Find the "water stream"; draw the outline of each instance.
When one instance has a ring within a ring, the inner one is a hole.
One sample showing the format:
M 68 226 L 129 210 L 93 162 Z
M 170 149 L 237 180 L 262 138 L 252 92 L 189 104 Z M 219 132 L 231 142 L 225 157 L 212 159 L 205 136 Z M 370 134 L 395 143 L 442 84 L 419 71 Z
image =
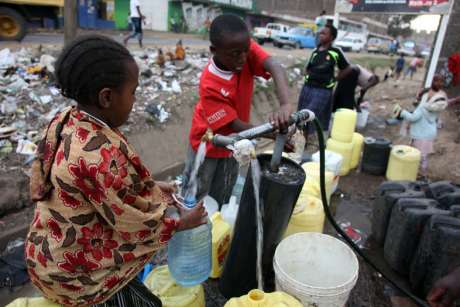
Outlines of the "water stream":
M 257 251 L 256 270 L 258 286 L 258 289 L 263 290 L 264 287 L 263 282 L 262 259 L 263 245 L 263 205 L 260 199 L 259 189 L 260 191 L 261 170 L 260 165 L 257 159 L 251 159 L 251 168 L 254 194 L 256 205 L 256 220 L 257 228 L 256 239 L 257 245 L 256 247 Z
M 204 161 L 206 153 L 206 142 L 201 142 L 198 148 L 193 166 L 192 172 L 191 172 L 189 180 L 188 185 L 184 194 L 185 199 L 190 198 L 194 198 L 196 197 L 197 189 L 197 178 L 198 172 L 200 167 Z

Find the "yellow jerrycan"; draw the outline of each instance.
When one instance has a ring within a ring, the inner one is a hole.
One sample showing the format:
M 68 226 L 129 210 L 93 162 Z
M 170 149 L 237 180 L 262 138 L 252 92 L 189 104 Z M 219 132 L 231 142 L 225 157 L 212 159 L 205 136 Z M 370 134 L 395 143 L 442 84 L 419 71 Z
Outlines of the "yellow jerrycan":
M 37 307 L 60 307 L 61 305 L 55 303 L 50 301 L 45 298 L 41 297 L 35 297 L 31 298 L 17 298 L 12 302 L 5 306 L 8 307 Z
M 416 148 L 404 145 L 394 145 L 391 151 L 387 169 L 386 176 L 388 180 L 402 180 L 415 181 L 417 177 L 419 167 L 421 159 L 421 152 Z
M 351 162 L 353 150 L 353 144 L 352 142 L 346 143 L 330 138 L 327 142 L 327 150 L 340 154 L 343 158 L 341 168 L 339 174 L 340 176 L 344 176 L 348 174 L 350 172 L 351 168 Z
M 320 166 L 319 162 L 310 162 L 302 164 L 302 167 L 306 174 L 306 178 L 302 190 L 306 189 L 309 191 L 320 191 Z M 325 175 L 326 191 L 328 201 L 329 203 L 332 193 L 334 181 L 334 174 L 329 171 L 325 171 Z M 307 193 L 313 195 L 311 196 L 316 196 L 316 193 Z M 308 186 L 314 186 L 312 188 Z
M 324 227 L 325 215 L 323 207 L 321 200 L 315 197 L 307 195 L 307 196 L 299 198 L 295 207 L 284 236 L 286 237 L 293 234 L 301 232 L 317 232 L 322 233 Z
M 205 307 L 205 298 L 203 286 L 199 285 L 191 287 L 183 287 L 177 284 L 171 276 L 167 265 L 156 267 L 147 277 L 144 282 L 147 288 L 161 300 L 164 307 Z
M 353 146 L 352 155 L 350 165 L 350 169 L 354 169 L 358 167 L 361 156 L 362 150 L 363 150 L 364 138 L 361 134 L 357 133 L 354 133 L 353 136 L 352 142 Z
M 337 109 L 334 115 L 333 123 L 331 133 L 331 138 L 337 141 L 347 143 L 351 143 L 355 130 L 357 118 L 357 113 L 353 110 L 341 108 L 342 109 Z
M 242 296 L 238 298 L 233 298 L 228 301 L 223 307 L 288 307 L 302 307 L 303 305 L 297 300 L 291 296 L 283 292 L 264 293 L 263 291 L 259 290 L 252 290 L 246 295 Z
M 220 212 L 216 212 L 211 218 L 212 226 L 212 268 L 210 276 L 212 278 L 217 278 L 221 275 L 223 268 L 224 261 L 227 254 L 230 246 L 231 234 L 231 228 L 229 224 L 223 220 Z

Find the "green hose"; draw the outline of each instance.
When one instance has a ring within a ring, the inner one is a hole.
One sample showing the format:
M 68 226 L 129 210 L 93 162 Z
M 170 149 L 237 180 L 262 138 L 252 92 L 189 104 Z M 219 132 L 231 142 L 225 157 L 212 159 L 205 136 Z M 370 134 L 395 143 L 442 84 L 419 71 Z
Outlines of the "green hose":
M 320 184 L 321 196 L 324 210 L 326 216 L 328 220 L 332 225 L 338 234 L 340 234 L 349 246 L 367 263 L 376 271 L 380 273 L 388 282 L 396 288 L 414 301 L 417 305 L 421 306 L 428 307 L 428 304 L 424 301 L 405 289 L 401 287 L 384 273 L 370 260 L 344 231 L 340 227 L 335 220 L 329 208 L 327 201 L 325 178 L 325 150 L 324 135 L 319 121 L 316 117 L 313 122 L 315 126 L 318 138 L 319 147 L 320 155 Z

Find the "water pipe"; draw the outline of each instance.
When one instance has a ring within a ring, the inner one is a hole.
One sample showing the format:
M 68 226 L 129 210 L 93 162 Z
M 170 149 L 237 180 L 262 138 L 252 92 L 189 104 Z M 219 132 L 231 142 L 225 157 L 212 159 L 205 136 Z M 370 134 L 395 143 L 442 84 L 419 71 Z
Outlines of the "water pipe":
M 272 157 L 270 164 L 270 169 L 271 171 L 276 173 L 279 171 L 279 167 L 284 147 L 288 139 L 288 136 L 287 131 L 280 131 L 277 135 L 275 140 L 275 144 Z
M 233 145 L 238 141 L 245 139 L 251 140 L 257 138 L 275 131 L 276 127 L 271 123 L 266 123 L 261 125 L 245 130 L 233 135 L 229 136 L 225 136 L 217 134 L 212 136 L 208 135 L 206 136 L 206 140 L 210 141 L 216 146 L 225 147 Z M 289 125 L 298 124 L 302 122 L 311 121 L 316 117 L 313 112 L 309 110 L 302 110 L 292 114 L 289 119 L 288 123 Z

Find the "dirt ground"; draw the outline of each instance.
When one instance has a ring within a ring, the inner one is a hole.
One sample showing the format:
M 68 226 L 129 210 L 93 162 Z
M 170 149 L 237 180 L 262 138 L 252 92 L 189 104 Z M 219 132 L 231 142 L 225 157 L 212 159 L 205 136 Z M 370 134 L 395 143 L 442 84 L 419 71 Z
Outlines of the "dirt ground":
M 369 92 L 367 97 L 370 102 L 370 116 L 368 126 L 361 132 L 364 136 L 385 137 L 391 139 L 394 144 L 408 144 L 410 140 L 399 135 L 400 125 L 389 126 L 385 123 L 391 112 L 393 105 L 397 103 L 410 110 L 416 93 L 421 86 L 425 71 L 421 70 L 415 75 L 413 80 L 389 80 L 380 84 Z M 355 228 L 360 230 L 365 238 L 370 237 L 370 216 L 376 188 L 386 178 L 367 175 L 355 170 L 349 175 L 341 179 L 339 192 L 334 196 L 333 204 L 336 209 L 336 220 L 341 221 L 348 221 Z M 429 158 L 429 180 L 451 180 L 456 183 L 460 184 L 460 160 L 455 157 L 460 146 L 456 141 L 458 134 L 458 118 L 454 107 L 444 112 L 442 116 L 443 128 L 439 130 L 439 135 L 435 145 L 435 153 Z M 18 201 L 7 201 L 14 204 L 10 214 L 0 218 L 0 234 L 19 225 L 27 225 L 31 217 L 32 209 L 29 205 L 27 194 L 27 171 L 19 167 L 11 169 L 6 167 L 11 161 L 0 160 L 0 167 L 1 175 L 0 182 L 0 192 L 2 196 L 2 200 L 11 197 Z M 386 284 L 380 276 L 363 262 L 360 262 L 360 275 L 357 285 L 350 296 L 349 307 L 379 306 L 391 306 L 390 297 L 385 294 Z M 268 47 L 286 66 L 294 65 L 298 58 L 304 60 L 307 56 L 305 51 L 283 49 L 279 50 Z M 258 88 L 255 93 L 254 108 L 259 108 L 262 104 L 276 105 L 276 96 L 270 88 Z M 210 282 L 206 284 L 207 306 L 222 306 L 225 300 L 220 296 L 217 290 L 216 282 Z M 25 290 L 1 295 L 0 305 L 6 303 L 19 295 L 30 295 L 35 292 L 28 285 Z M 292 103 L 296 102 L 301 84 L 301 80 L 295 79 L 292 85 Z M 368 55 L 352 55 L 351 61 L 365 58 L 369 59 Z M 190 87 L 181 95 L 196 95 L 195 91 Z M 375 72 L 383 78 L 384 68 L 377 68 Z M 180 117 L 181 108 L 177 107 L 173 111 Z M 191 101 L 190 97 L 182 97 L 177 100 Z M 371 242 L 365 245 L 365 249 L 372 249 Z M 264 120 L 262 115 L 254 121 L 259 122 Z M 399 304 L 394 306 L 407 306 Z M 333 233 L 331 229 L 327 232 Z M 136 133 L 135 128 L 132 133 Z

